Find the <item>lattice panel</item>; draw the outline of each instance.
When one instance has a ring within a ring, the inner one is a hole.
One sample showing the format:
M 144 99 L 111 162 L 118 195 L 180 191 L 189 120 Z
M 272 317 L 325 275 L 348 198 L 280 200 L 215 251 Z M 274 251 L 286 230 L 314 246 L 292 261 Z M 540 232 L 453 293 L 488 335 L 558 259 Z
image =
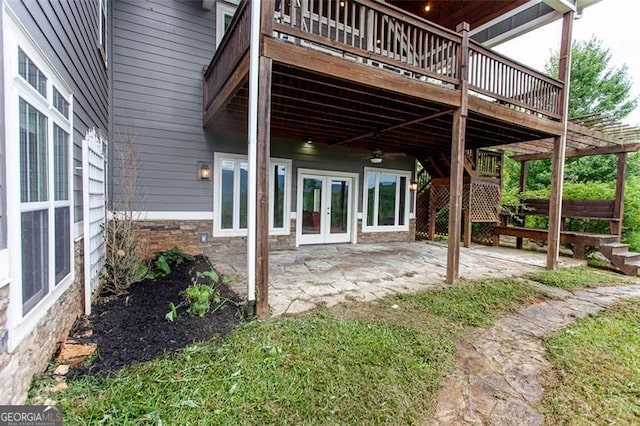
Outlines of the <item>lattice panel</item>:
M 430 195 L 429 205 L 430 209 L 440 209 L 448 205 L 449 201 L 449 186 L 441 185 L 432 185 Z
M 428 240 L 429 222 L 429 197 L 430 191 L 426 191 L 422 193 L 419 193 L 417 197 L 416 214 L 416 239 L 421 240 Z
M 436 235 L 441 235 L 445 236 L 448 235 L 449 214 L 449 210 L 448 206 L 436 212 L 435 231 Z
M 473 182 L 471 190 L 472 190 L 470 210 L 471 212 L 471 220 L 474 222 L 495 222 L 499 221 L 499 208 L 501 201 L 500 187 L 496 185 L 479 182 Z
M 472 240 L 473 242 L 485 245 L 493 245 L 493 231 L 495 224 L 490 222 L 485 222 L 483 223 L 474 223 L 472 229 Z

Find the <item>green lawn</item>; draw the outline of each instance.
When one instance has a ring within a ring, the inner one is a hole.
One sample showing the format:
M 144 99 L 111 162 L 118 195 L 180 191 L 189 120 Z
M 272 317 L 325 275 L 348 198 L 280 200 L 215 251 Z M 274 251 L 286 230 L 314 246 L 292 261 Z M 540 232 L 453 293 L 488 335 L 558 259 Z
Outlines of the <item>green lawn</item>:
M 545 340 L 545 345 L 556 374 L 556 379 L 550 382 L 550 387 L 543 400 L 544 409 L 549 424 L 574 424 L 581 425 L 604 424 L 640 424 L 640 299 L 621 304 L 601 314 L 582 319 L 572 326 L 551 336 Z
M 416 424 L 430 415 L 442 380 L 454 363 L 455 340 L 477 325 L 488 326 L 505 311 L 518 308 L 538 296 L 528 285 L 512 280 L 491 280 L 412 295 L 394 296 L 371 304 L 356 304 L 331 310 L 321 310 L 308 314 L 243 325 L 227 337 L 193 345 L 177 353 L 129 368 L 107 378 L 87 378 L 71 381 L 67 389 L 53 395 L 63 407 L 65 424 L 112 424 L 157 423 L 186 425 L 193 424 Z M 32 388 L 32 397 L 47 383 L 44 379 Z
M 630 278 L 617 273 L 604 271 L 589 267 L 580 267 L 576 268 L 562 268 L 555 271 L 548 270 L 544 270 L 526 275 L 526 278 L 547 285 L 560 288 L 571 291 L 587 286 L 613 284 L 622 284 L 631 282 Z

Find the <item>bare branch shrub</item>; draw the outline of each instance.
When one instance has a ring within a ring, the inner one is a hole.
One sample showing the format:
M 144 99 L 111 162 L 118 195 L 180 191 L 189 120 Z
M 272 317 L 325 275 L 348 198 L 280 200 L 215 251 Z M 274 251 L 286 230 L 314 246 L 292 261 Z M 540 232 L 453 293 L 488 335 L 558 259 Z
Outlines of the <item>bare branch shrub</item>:
M 145 247 L 141 247 L 139 218 L 135 207 L 141 203 L 138 182 L 139 161 L 133 136 L 127 132 L 115 146 L 114 160 L 119 167 L 119 174 L 117 182 L 119 193 L 113 196 L 110 206 L 111 216 L 107 222 L 106 229 L 106 249 L 105 272 L 102 287 L 102 293 L 109 295 L 120 295 L 126 293 L 132 284 L 147 277 L 149 269 L 142 253 Z

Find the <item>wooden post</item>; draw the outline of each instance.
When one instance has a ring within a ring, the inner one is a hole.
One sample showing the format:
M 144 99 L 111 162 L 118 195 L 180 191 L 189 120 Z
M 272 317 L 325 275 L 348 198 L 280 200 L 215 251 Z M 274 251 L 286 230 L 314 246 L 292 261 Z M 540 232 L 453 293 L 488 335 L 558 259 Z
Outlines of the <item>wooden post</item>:
M 263 318 L 269 315 L 268 302 L 269 250 L 268 243 L 269 219 L 269 174 L 270 140 L 271 100 L 272 68 L 272 59 L 262 56 L 259 60 L 258 112 L 257 162 L 257 210 L 256 225 L 257 229 L 256 242 L 256 282 L 257 298 L 256 313 L 258 318 Z
M 520 199 L 522 198 L 522 194 L 526 191 L 527 187 L 528 171 L 528 165 L 527 161 L 520 161 L 520 172 L 519 183 Z M 516 249 L 523 249 L 523 237 L 516 237 Z M 524 222 L 524 213 L 522 216 Z M 522 226 L 525 226 L 523 222 Z
M 620 242 L 621 235 L 623 228 L 624 204 L 624 195 L 627 161 L 627 152 L 617 154 L 618 155 L 617 174 L 614 207 L 614 217 L 619 220 L 610 222 L 610 232 L 615 235 L 618 235 L 618 242 Z
M 566 144 L 566 136 L 568 117 L 568 106 L 570 82 L 572 30 L 574 15 L 571 10 L 563 15 L 563 26 L 559 62 L 559 78 L 564 84 L 560 99 L 562 111 L 563 135 L 554 139 L 554 147 L 552 161 L 551 194 L 549 208 L 549 227 L 548 236 L 547 269 L 557 269 L 558 264 L 560 241 L 561 215 L 564 168 Z
M 464 211 L 463 216 L 463 224 L 464 228 L 463 237 L 463 243 L 465 248 L 469 248 L 471 244 L 472 224 L 471 217 L 470 206 L 467 206 L 467 210 Z
M 460 240 L 462 213 L 463 179 L 466 123 L 468 108 L 468 95 L 467 68 L 469 44 L 469 24 L 463 23 L 456 28 L 462 35 L 462 42 L 460 50 L 460 58 L 458 72 L 458 76 L 460 80 L 461 107 L 453 113 L 452 139 L 450 173 L 450 191 L 448 238 L 446 283 L 453 284 L 459 278 L 459 262 Z

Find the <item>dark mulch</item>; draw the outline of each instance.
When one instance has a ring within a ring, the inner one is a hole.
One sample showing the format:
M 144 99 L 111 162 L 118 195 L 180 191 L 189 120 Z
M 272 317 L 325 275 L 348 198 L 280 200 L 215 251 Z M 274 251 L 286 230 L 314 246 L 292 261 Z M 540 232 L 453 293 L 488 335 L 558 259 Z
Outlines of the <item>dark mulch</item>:
M 171 301 L 177 305 L 182 299 L 179 293 L 191 284 L 197 273 L 211 269 L 210 265 L 204 257 L 198 256 L 195 261 L 187 262 L 174 267 L 167 277 L 144 281 L 134 284 L 127 295 L 93 307 L 93 312 L 90 317 L 79 319 L 70 336 L 78 341 L 97 343 L 98 351 L 93 363 L 89 366 L 81 366 L 73 372 L 80 375 L 113 372 L 133 363 L 153 359 L 165 353 L 178 350 L 194 342 L 207 340 L 214 336 L 224 336 L 242 321 L 241 310 L 238 306 L 242 299 L 222 283 L 218 288 L 223 299 L 229 299 L 222 308 L 201 318 L 187 315 L 182 307 L 178 311 L 181 315 L 172 323 L 165 319 Z M 89 337 L 84 337 L 89 326 L 93 334 Z M 212 302 L 212 310 L 217 306 Z

